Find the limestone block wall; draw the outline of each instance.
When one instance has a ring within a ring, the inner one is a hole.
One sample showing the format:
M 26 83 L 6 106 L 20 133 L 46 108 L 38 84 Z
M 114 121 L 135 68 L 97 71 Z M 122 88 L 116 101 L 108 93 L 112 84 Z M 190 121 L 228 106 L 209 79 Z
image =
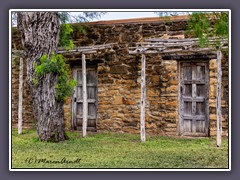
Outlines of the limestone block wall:
M 135 42 L 140 42 L 147 38 L 153 37 L 166 38 L 187 38 L 185 31 L 187 22 L 184 18 L 167 22 L 164 20 L 158 20 L 153 22 L 103 23 L 91 23 L 87 28 L 87 34 L 80 33 L 77 29 L 78 24 L 74 24 L 75 30 L 73 34 L 73 41 L 76 46 L 84 46 L 108 43 L 119 43 L 114 46 L 115 53 L 109 53 L 107 52 L 102 54 L 88 55 L 86 59 L 103 59 L 105 63 L 101 63 L 97 65 L 98 79 L 98 132 L 114 132 L 139 133 L 140 119 L 140 86 L 141 56 L 135 55 L 130 55 L 127 48 L 133 46 Z M 178 117 L 178 76 L 177 61 L 171 60 L 162 60 L 162 57 L 158 55 L 146 55 L 146 83 L 147 87 L 146 116 L 146 132 L 149 134 L 172 135 L 177 135 Z M 216 60 L 210 60 L 209 64 L 210 76 L 209 100 L 210 124 L 210 135 L 216 135 L 216 72 Z M 228 136 L 228 61 L 226 58 L 222 61 L 223 73 L 222 85 L 223 93 L 222 99 L 223 117 L 223 134 Z M 66 102 L 64 108 L 66 124 L 67 129 L 71 129 L 71 97 Z M 12 92 L 13 102 L 12 117 L 13 125 L 17 120 L 17 85 L 15 85 Z M 81 55 L 71 54 L 66 56 L 69 62 L 81 62 Z M 14 76 L 13 83 L 18 81 L 18 76 L 17 68 L 12 68 Z M 13 40 L 15 47 L 20 48 L 18 36 L 16 35 Z M 23 119 L 25 124 L 31 124 L 32 116 L 30 115 Z M 28 104 L 23 106 L 28 109 Z M 32 101 L 28 100 L 29 104 Z

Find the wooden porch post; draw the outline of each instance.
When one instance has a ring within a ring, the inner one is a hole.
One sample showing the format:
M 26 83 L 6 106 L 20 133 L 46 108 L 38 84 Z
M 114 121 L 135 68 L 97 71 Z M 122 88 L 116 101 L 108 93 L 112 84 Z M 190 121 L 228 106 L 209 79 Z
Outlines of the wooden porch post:
M 84 138 L 86 137 L 87 129 L 87 122 L 88 108 L 87 97 L 87 93 L 86 76 L 86 65 L 85 54 L 82 54 L 82 85 L 83 101 L 83 111 L 82 128 L 82 137 Z
M 222 76 L 221 61 L 222 55 L 220 50 L 218 50 L 217 53 L 217 106 L 216 104 L 217 112 L 217 147 L 220 147 L 221 146 L 221 142 L 222 126 L 222 117 L 221 100 L 221 86 Z
M 145 106 L 146 102 L 145 104 L 146 98 L 146 80 L 145 73 L 146 63 L 146 59 L 144 54 L 142 54 L 141 67 L 141 110 L 140 121 L 140 125 L 141 131 L 140 129 L 141 137 L 141 141 L 144 142 L 145 142 L 146 138 L 145 137 Z
M 23 96 L 22 98 L 23 94 L 23 59 L 24 58 L 20 57 L 19 75 L 19 97 L 18 112 L 18 134 L 22 134 L 22 106 Z

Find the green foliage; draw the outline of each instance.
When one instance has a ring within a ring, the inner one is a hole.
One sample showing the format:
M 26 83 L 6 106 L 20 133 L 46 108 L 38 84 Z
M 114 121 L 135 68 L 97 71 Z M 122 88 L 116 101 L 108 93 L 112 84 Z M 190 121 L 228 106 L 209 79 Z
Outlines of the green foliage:
M 214 27 L 213 31 L 214 29 L 214 34 L 215 36 L 228 38 L 228 31 L 229 27 L 228 24 L 229 24 L 228 20 L 229 16 L 227 12 L 222 12 L 218 13 L 214 13 L 215 17 L 214 19 L 215 19 Z
M 192 32 L 194 36 L 198 37 L 200 42 L 200 46 L 209 45 L 209 37 L 213 36 L 219 40 L 216 43 L 216 47 L 219 47 L 220 43 L 220 39 L 224 38 L 228 38 L 228 16 L 229 18 L 228 12 L 213 12 L 209 13 L 199 12 L 195 12 L 190 15 L 189 14 L 190 18 L 188 22 L 187 29 L 187 33 L 189 34 Z M 213 25 L 211 25 L 211 20 L 213 23 Z
M 60 46 L 65 48 L 66 49 L 73 49 L 74 47 L 74 45 L 72 39 L 73 28 L 71 24 L 67 24 L 68 21 L 69 23 L 69 13 L 67 12 L 63 12 L 59 13 L 59 15 L 61 23 L 60 35 L 58 36 L 60 36 L 59 43 Z
M 207 45 L 209 44 L 210 25 L 210 21 L 208 17 L 203 13 L 194 13 L 190 15 L 190 18 L 188 22 L 187 28 L 187 32 L 190 33 L 191 29 L 193 31 L 194 35 L 198 37 L 199 39 L 200 46 Z
M 46 74 L 51 73 L 52 73 L 58 77 L 58 81 L 56 85 L 56 94 L 55 96 L 57 101 L 64 101 L 67 97 L 71 95 L 73 90 L 73 87 L 76 86 L 76 80 L 69 80 L 69 69 L 65 62 L 65 61 L 62 55 L 52 53 L 51 57 L 49 59 L 47 55 L 43 55 L 40 59 L 40 64 L 35 66 L 36 77 L 39 78 L 40 78 Z M 37 84 L 37 79 L 33 79 L 34 84 Z
M 74 47 L 74 45 L 72 39 L 72 34 L 73 30 L 72 25 L 68 24 L 63 24 L 61 25 L 60 36 L 59 44 L 61 47 L 65 47 L 67 49 L 73 49 Z

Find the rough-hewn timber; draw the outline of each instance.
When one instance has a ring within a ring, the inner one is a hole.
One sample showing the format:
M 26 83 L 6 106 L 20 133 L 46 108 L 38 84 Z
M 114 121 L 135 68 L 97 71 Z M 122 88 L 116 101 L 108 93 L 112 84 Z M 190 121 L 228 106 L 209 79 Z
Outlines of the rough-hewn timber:
M 222 55 L 220 50 L 218 50 L 217 53 L 217 108 L 216 106 L 217 110 L 217 146 L 219 147 L 221 146 L 221 142 L 222 126 L 222 116 L 221 99 L 221 90 L 222 74 L 221 61 Z
M 146 77 L 145 73 L 146 69 L 146 59 L 145 55 L 142 55 L 141 64 L 141 108 L 140 123 L 140 127 L 141 141 L 144 142 L 145 142 L 146 138 L 145 131 L 145 115 L 146 111 L 145 113 L 146 99 Z
M 23 95 L 23 58 L 21 57 L 20 56 L 19 72 L 19 97 L 18 112 L 18 134 L 22 134 L 22 111 Z
M 86 74 L 86 65 L 85 54 L 82 54 L 82 84 L 83 88 L 82 86 L 83 100 L 83 115 L 82 132 L 82 136 L 85 137 L 86 137 L 87 125 L 88 108 L 87 97 L 87 91 Z

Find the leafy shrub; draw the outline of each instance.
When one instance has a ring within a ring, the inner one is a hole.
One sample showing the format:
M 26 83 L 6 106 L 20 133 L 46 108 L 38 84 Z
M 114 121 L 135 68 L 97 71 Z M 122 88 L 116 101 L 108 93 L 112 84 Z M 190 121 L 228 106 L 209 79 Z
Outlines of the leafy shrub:
M 52 53 L 49 59 L 47 55 L 43 55 L 40 59 L 40 64 L 36 65 L 35 68 L 36 76 L 38 79 L 45 75 L 49 73 L 53 73 L 54 74 L 58 77 L 58 81 L 56 85 L 56 94 L 55 96 L 57 101 L 65 101 L 67 97 L 71 95 L 73 91 L 74 86 L 76 86 L 76 80 L 70 80 L 69 75 L 69 68 L 66 64 L 64 59 L 62 55 L 58 54 Z M 39 82 L 35 79 L 33 79 L 35 85 L 36 84 Z

